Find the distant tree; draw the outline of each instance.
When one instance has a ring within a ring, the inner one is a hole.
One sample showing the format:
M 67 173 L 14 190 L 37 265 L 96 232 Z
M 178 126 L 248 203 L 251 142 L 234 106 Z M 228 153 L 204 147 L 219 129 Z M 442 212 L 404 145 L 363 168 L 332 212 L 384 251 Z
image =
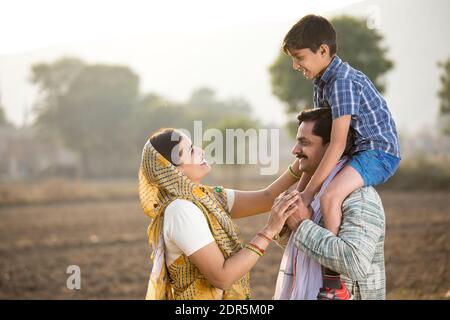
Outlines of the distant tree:
M 251 118 L 251 107 L 247 101 L 240 97 L 223 100 L 218 99 L 214 90 L 206 87 L 195 89 L 186 103 L 189 110 L 189 116 L 191 120 L 203 120 L 205 128 L 217 126 L 224 118 L 238 118 L 242 117 L 247 118 Z
M 52 64 L 39 64 L 32 67 L 32 81 L 39 86 L 42 94 L 36 109 L 37 115 L 36 124 L 41 128 L 45 129 L 53 135 L 57 135 L 66 146 L 80 153 L 83 163 L 83 167 L 86 175 L 102 175 L 119 174 L 127 171 L 125 158 L 130 155 L 131 146 L 131 132 L 127 126 L 130 114 L 138 99 L 138 93 L 139 77 L 129 68 L 121 66 L 99 65 L 87 65 L 76 59 L 61 59 Z
M 52 63 L 38 63 L 31 66 L 31 82 L 39 87 L 39 92 L 37 100 L 34 106 L 34 112 L 36 115 L 35 125 L 38 127 L 40 135 L 54 142 L 60 143 L 64 143 L 64 139 L 61 133 L 60 122 L 61 112 L 60 107 L 62 98 L 66 94 L 74 80 L 87 65 L 82 60 L 70 57 L 64 57 Z
M 224 119 L 233 119 L 237 118 L 252 119 L 251 108 L 249 104 L 242 98 L 232 98 L 221 100 L 216 97 L 216 93 L 213 89 L 204 87 L 194 90 L 189 98 L 186 102 L 180 103 L 172 101 L 153 93 L 145 94 L 139 101 L 137 105 L 133 110 L 130 120 L 130 126 L 134 132 L 135 140 L 138 144 L 143 144 L 150 134 L 160 128 L 167 127 L 183 128 L 193 133 L 193 125 L 194 121 L 202 121 L 203 130 L 210 128 L 217 128 L 223 125 Z
M 253 125 L 250 105 L 242 98 L 218 99 L 213 89 L 203 88 L 194 91 L 188 101 L 181 103 L 170 101 L 155 93 L 139 96 L 139 77 L 128 67 L 98 64 L 93 66 L 75 58 L 63 58 L 49 64 L 43 63 L 33 65 L 31 81 L 38 86 L 40 94 L 34 110 L 36 114 L 35 123 L 42 135 L 66 146 L 80 154 L 84 176 L 111 176 L 135 174 L 139 164 L 141 148 L 151 133 L 162 127 L 171 127 L 187 129 L 192 132 L 194 119 L 203 121 L 203 130 L 210 128 L 222 128 L 232 121 L 246 121 Z
M 188 128 L 191 123 L 189 120 L 190 117 L 184 104 L 173 102 L 166 99 L 156 94 L 150 93 L 143 96 L 136 105 L 131 114 L 129 126 L 133 133 L 135 143 L 140 146 L 144 145 L 146 141 L 153 132 L 163 127 Z
M 347 16 L 340 16 L 331 20 L 337 34 L 338 49 L 337 54 L 345 61 L 349 62 L 349 64 L 365 73 L 371 80 L 380 92 L 384 92 L 385 88 L 385 84 L 383 80 L 383 75 L 393 67 L 393 62 L 386 57 L 387 49 L 382 46 L 383 36 L 376 30 L 367 28 L 365 19 Z M 269 68 L 271 79 L 273 94 L 286 104 L 286 112 L 293 118 L 288 125 L 290 133 L 295 134 L 297 125 L 294 114 L 296 114 L 307 106 L 312 107 L 312 102 L 313 86 L 311 81 L 304 78 L 299 72 L 292 69 L 292 62 L 291 57 L 287 56 L 284 52 L 280 52 L 274 63 Z
M 440 114 L 439 121 L 440 119 L 441 132 L 446 135 L 450 135 L 450 57 L 444 62 L 438 63 L 438 66 L 442 69 L 442 73 L 440 77 L 441 87 L 438 93 L 440 100 Z

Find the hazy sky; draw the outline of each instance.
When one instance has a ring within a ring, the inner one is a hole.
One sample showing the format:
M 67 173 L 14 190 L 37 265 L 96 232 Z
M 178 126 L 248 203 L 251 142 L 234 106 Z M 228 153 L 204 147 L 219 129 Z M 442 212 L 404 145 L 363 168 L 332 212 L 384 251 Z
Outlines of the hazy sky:
M 266 122 L 272 121 L 280 124 L 285 120 L 281 104 L 271 95 L 268 80 L 267 67 L 275 57 L 284 32 L 294 22 L 305 13 L 314 12 L 320 13 L 357 2 L 353 0 L 255 1 L 209 1 L 205 0 L 183 1 L 138 1 L 134 0 L 108 1 L 64 1 L 58 0 L 22 1 L 1 1 L 0 25 L 0 87 L 8 118 L 18 124 L 23 123 L 24 109 L 29 109 L 34 100 L 36 90 L 27 81 L 31 64 L 40 61 L 50 61 L 64 55 L 78 56 L 90 62 L 127 64 L 141 76 L 141 92 L 152 91 L 164 94 L 170 99 L 186 99 L 194 88 L 204 85 L 214 87 L 220 96 L 241 95 L 251 102 L 257 116 Z M 278 23 L 277 32 L 267 36 L 271 25 Z M 249 53 L 252 43 L 259 52 Z
M 264 121 L 281 125 L 285 120 L 282 103 L 272 95 L 268 68 L 277 56 L 283 36 L 300 17 L 310 12 L 328 15 L 332 12 L 367 15 L 375 13 L 380 31 L 385 34 L 390 56 L 396 63 L 395 69 L 387 75 L 388 87 L 386 98 L 400 128 L 412 130 L 433 123 L 437 115 L 438 101 L 436 95 L 439 83 L 436 61 L 450 55 L 448 38 L 449 20 L 446 15 L 449 11 L 449 1 L 442 0 L 422 1 L 397 0 L 341 1 L 332 0 L 274 1 L 82 1 L 6 1 L 0 0 L 0 87 L 8 118 L 17 124 L 23 123 L 24 109 L 29 109 L 35 98 L 36 90 L 28 81 L 31 64 L 44 61 L 51 62 L 64 54 L 79 57 L 91 63 L 125 64 L 131 67 L 141 78 L 141 92 L 154 92 L 162 94 L 168 98 L 181 101 L 187 99 L 192 90 L 201 86 L 208 86 L 216 90 L 219 97 L 242 96 L 250 102 L 256 116 Z
M 245 23 L 282 21 L 296 19 L 305 12 L 314 11 L 321 12 L 338 8 L 345 5 L 358 2 L 358 0 L 307 0 L 263 1 L 249 0 L 243 1 L 237 0 L 219 1 L 197 0 L 184 1 L 114 0 L 47 0 L 31 1 L 17 0 L 11 1 L 1 0 L 0 36 L 0 54 L 21 52 L 56 45 L 83 43 L 87 41 L 119 36 L 132 36 L 160 31 L 197 34 L 207 32 L 212 29 Z

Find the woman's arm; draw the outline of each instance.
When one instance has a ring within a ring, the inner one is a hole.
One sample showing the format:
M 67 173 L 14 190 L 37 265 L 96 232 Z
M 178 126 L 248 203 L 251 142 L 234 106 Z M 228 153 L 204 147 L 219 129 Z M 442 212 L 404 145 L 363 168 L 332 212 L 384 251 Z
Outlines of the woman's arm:
M 265 189 L 254 191 L 245 191 L 235 190 L 235 198 L 233 206 L 230 212 L 231 218 L 242 218 L 251 216 L 256 214 L 270 211 L 276 197 L 277 197 L 283 192 L 295 184 L 297 186 L 298 179 L 294 178 L 287 169 L 283 174 Z M 297 158 L 292 165 L 292 169 L 296 175 L 300 176 L 301 174 L 298 168 L 299 166 Z
M 224 258 L 223 254 L 215 241 L 198 250 L 188 257 L 197 266 L 200 271 L 212 285 L 220 289 L 225 290 L 251 270 L 258 260 L 260 256 L 254 252 L 246 248 L 242 249 L 232 256 L 227 259 Z M 280 232 L 288 216 L 298 209 L 295 203 L 299 200 L 299 193 L 295 191 L 288 193 L 277 199 L 273 207 L 266 226 L 261 232 L 268 238 L 272 238 Z M 251 242 L 263 250 L 267 248 L 270 242 L 263 237 L 259 236 L 255 236 Z

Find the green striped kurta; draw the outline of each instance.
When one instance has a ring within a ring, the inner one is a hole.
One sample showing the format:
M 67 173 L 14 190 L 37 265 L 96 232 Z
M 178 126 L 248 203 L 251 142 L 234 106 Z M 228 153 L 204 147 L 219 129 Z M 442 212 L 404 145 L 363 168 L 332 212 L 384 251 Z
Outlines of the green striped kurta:
M 298 249 L 317 261 L 323 266 L 340 273 L 343 280 L 356 299 L 367 299 L 371 300 L 386 299 L 386 284 L 384 255 L 385 221 L 384 211 L 380 197 L 373 187 L 359 188 L 351 194 L 343 203 L 343 218 L 338 237 L 320 225 L 314 223 L 310 220 L 303 221 L 295 232 L 295 243 Z

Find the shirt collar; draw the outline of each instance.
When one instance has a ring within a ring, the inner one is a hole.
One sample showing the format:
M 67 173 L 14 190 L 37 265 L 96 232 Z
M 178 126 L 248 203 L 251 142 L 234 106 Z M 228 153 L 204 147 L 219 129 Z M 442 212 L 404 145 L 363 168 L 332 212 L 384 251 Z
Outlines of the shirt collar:
M 342 63 L 342 61 L 336 54 L 320 78 L 315 79 L 314 83 L 317 84 L 321 83 L 319 82 L 327 83 L 335 73 L 338 68 Z

